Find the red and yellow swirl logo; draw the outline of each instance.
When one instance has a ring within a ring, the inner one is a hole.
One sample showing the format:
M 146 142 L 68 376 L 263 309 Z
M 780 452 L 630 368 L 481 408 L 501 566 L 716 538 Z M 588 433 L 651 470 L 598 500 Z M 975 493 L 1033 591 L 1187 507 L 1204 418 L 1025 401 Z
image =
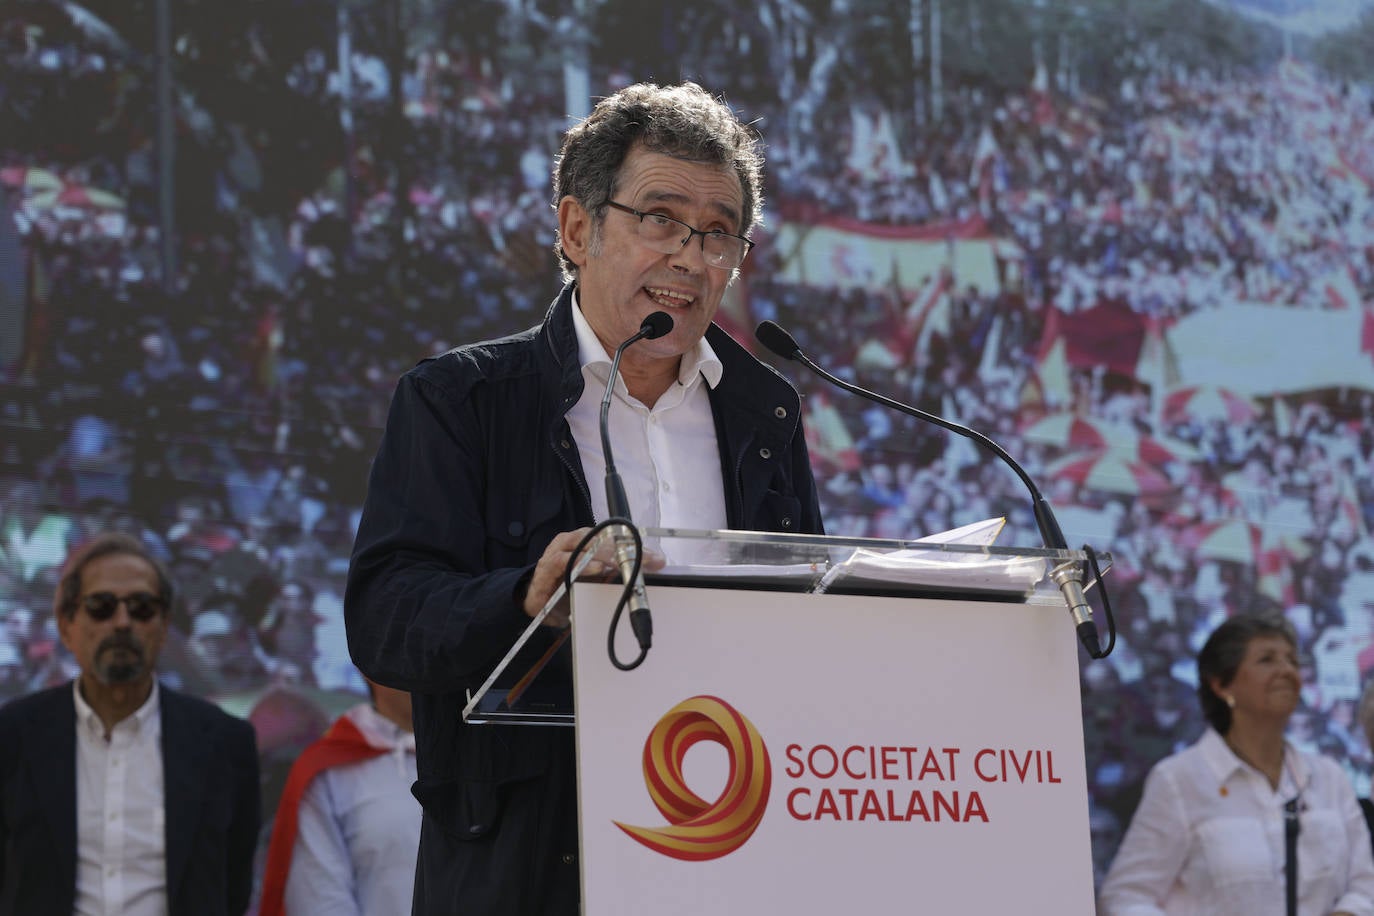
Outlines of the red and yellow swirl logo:
M 765 743 L 754 725 L 724 700 L 711 696 L 696 696 L 680 703 L 663 716 L 647 738 L 643 754 L 643 773 L 651 798 L 671 826 L 653 829 L 614 822 L 627 834 L 650 849 L 670 857 L 688 861 L 703 861 L 722 857 L 738 849 L 748 840 L 763 818 L 771 787 L 771 767 Z M 714 803 L 703 800 L 686 786 L 682 767 L 687 751 L 699 741 L 712 741 L 724 747 L 730 760 L 726 786 Z

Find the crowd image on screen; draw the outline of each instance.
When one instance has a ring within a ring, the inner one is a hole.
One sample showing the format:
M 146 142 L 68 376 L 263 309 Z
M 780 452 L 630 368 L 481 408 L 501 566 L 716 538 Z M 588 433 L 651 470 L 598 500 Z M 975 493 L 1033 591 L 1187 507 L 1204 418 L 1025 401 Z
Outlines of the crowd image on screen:
M 164 277 L 155 69 L 135 12 L 93 3 L 86 20 L 40 2 L 0 11 L 0 308 L 16 315 L 23 342 L 0 356 L 0 698 L 63 682 L 76 670 L 58 644 L 49 597 L 66 551 L 96 531 L 123 530 L 144 540 L 182 585 L 163 668 L 169 680 L 225 702 L 278 685 L 312 697 L 365 692 L 344 646 L 340 592 L 368 470 L 394 380 L 421 357 L 538 322 L 557 288 L 549 178 L 559 138 L 582 102 L 639 79 L 696 79 L 757 124 L 767 143 L 766 219 L 721 321 L 743 341 L 760 319 L 777 319 L 831 372 L 988 433 L 1039 479 L 1070 537 L 1113 553 L 1108 583 L 1121 632 L 1113 655 L 1081 669 L 1095 856 L 1108 863 L 1151 764 L 1201 734 L 1193 660 L 1204 636 L 1237 610 L 1280 609 L 1298 630 L 1306 687 L 1289 738 L 1343 762 L 1367 795 L 1372 759 L 1355 711 L 1374 662 L 1374 386 L 1363 381 L 1249 394 L 1190 387 L 1169 362 L 1169 328 L 1234 304 L 1325 317 L 1374 299 L 1374 95 L 1278 52 L 1244 72 L 1141 65 L 1092 91 L 1034 64 L 1010 87 L 948 83 L 920 123 L 888 74 L 855 50 L 869 35 L 849 9 L 892 5 L 788 0 L 711 13 L 709 35 L 692 43 L 664 25 L 654 73 L 626 35 L 649 14 L 619 3 L 591 3 L 602 29 L 553 2 L 435 4 L 437 20 L 402 36 L 381 7 L 361 4 L 342 20 L 332 5 L 299 1 L 269 12 L 224 11 L 180 35 L 175 48 L 175 274 Z M 1000 515 L 1009 520 L 999 544 L 1040 546 L 1026 491 L 1005 466 L 966 441 L 840 394 L 782 366 L 803 391 L 828 532 L 868 537 L 913 537 Z M 867 273 L 837 241 L 828 262 L 799 265 L 798 226 L 827 226 L 850 238 L 902 238 L 950 252 L 912 276 Z M 1116 477 L 1067 458 L 1126 459 Z M 1341 344 L 1374 361 L 1374 333 Z M 965 269 L 963 250 L 979 251 L 983 268 Z

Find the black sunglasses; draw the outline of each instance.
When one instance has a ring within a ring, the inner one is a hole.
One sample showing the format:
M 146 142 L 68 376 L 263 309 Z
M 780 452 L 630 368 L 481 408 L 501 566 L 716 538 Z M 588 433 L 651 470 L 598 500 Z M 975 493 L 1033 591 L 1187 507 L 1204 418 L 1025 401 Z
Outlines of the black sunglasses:
M 137 592 L 121 597 L 109 592 L 97 592 L 87 595 L 81 599 L 81 605 L 95 621 L 103 621 L 111 618 L 120 602 L 124 603 L 131 618 L 140 622 L 147 622 L 162 612 L 166 606 L 159 596 L 145 592 Z

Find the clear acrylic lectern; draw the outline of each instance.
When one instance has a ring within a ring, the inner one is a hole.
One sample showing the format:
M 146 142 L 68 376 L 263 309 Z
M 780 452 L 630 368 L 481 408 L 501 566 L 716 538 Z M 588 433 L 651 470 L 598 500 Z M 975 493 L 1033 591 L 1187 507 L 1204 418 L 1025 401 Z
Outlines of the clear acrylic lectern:
M 641 530 L 646 557 L 644 576 L 651 600 L 654 586 L 662 586 L 923 598 L 946 598 L 1064 606 L 1065 600 L 1049 573 L 1065 564 L 1082 564 L 1086 557 L 1080 551 L 1039 548 L 1011 548 L 917 540 L 893 540 L 741 531 L 648 528 Z M 536 663 L 522 671 L 511 670 L 512 663 L 555 606 L 569 597 L 561 585 L 478 690 L 471 691 L 462 714 L 468 724 L 573 725 L 574 716 L 571 680 L 545 673 L 549 661 L 562 651 L 575 625 L 563 634 Z M 573 569 L 574 580 L 594 557 L 610 564 L 618 531 L 609 527 L 591 543 Z M 1110 554 L 1097 554 L 1104 572 L 1111 567 Z

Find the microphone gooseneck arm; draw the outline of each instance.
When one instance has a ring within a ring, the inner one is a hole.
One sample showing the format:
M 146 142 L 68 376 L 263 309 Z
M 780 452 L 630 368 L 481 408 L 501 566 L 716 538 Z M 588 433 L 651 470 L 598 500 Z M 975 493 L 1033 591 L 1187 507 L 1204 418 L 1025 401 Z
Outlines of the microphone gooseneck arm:
M 981 432 L 852 384 L 830 373 L 807 356 L 790 333 L 772 321 L 764 321 L 756 328 L 756 339 L 779 357 L 800 363 L 834 386 L 894 410 L 914 417 L 975 441 L 993 453 L 1014 471 L 1030 494 L 1033 512 L 1044 546 L 1060 550 L 1068 550 L 1066 540 L 1049 503 L 1031 477 L 1003 447 Z M 1104 656 L 1090 607 L 1084 593 L 1084 573 L 1080 564 L 1066 560 L 1053 568 L 1049 575 L 1065 597 L 1079 639 L 1090 656 L 1096 659 Z
M 643 339 L 655 339 L 669 333 L 674 325 L 673 319 L 666 312 L 656 311 L 645 317 L 637 333 L 620 344 L 614 353 L 607 384 L 601 403 L 599 429 L 606 469 L 606 487 L 609 515 L 628 519 L 630 515 L 627 498 L 619 475 L 615 468 L 609 432 L 609 415 L 615 383 L 623 353 L 630 346 Z M 614 488 L 611 482 L 614 476 Z
M 620 362 L 626 349 L 640 340 L 660 337 L 672 331 L 673 320 L 666 312 L 656 311 L 645 318 L 638 332 L 619 345 L 614 353 L 606 388 L 600 407 L 600 433 L 605 466 L 605 490 L 607 499 L 608 517 L 603 525 L 614 524 L 629 532 L 615 536 L 614 559 L 628 590 L 617 607 L 608 636 L 608 649 L 613 665 L 623 670 L 630 670 L 642 663 L 652 645 L 652 620 L 642 573 L 642 543 L 632 522 L 628 500 L 622 480 L 615 466 L 609 430 L 609 414 Z M 640 650 L 638 658 L 628 665 L 620 662 L 614 650 L 614 635 L 620 612 L 628 603 L 631 628 Z

